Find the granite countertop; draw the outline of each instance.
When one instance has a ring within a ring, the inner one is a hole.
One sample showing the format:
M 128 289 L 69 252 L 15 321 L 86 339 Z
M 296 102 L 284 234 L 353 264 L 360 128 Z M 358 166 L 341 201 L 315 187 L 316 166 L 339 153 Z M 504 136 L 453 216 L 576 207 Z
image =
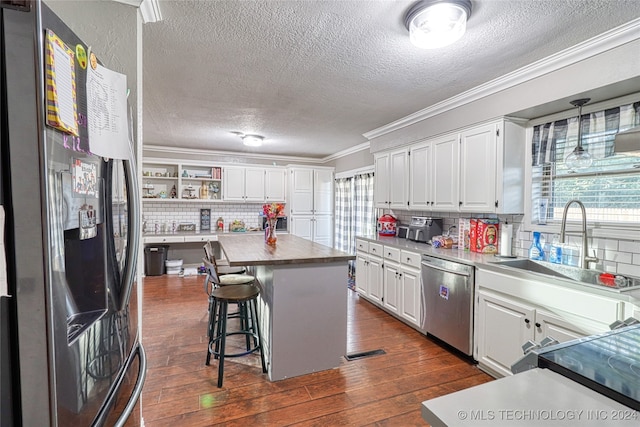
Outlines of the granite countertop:
M 321 244 L 315 243 L 303 238 L 289 234 L 278 234 L 277 245 L 273 247 L 265 244 L 263 232 L 259 235 L 242 233 L 218 234 L 218 240 L 230 266 L 275 265 L 313 263 L 327 263 L 354 260 L 355 256 L 347 253 Z

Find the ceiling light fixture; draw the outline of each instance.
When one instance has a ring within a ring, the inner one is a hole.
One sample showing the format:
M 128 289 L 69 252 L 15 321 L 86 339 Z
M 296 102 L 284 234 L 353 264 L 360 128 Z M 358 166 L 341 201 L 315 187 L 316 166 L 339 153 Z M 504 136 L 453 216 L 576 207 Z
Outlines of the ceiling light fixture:
M 593 164 L 593 159 L 590 153 L 582 147 L 582 107 L 591 100 L 588 98 L 584 98 L 582 99 L 578 99 L 570 102 L 573 106 L 577 106 L 579 110 L 578 115 L 578 131 L 577 144 L 575 148 L 565 159 L 566 166 L 572 171 L 579 169 L 584 169 L 589 167 Z
M 453 43 L 462 37 L 466 30 L 466 23 L 471 14 L 471 0 L 421 0 L 410 8 L 405 17 L 404 22 L 410 34 L 410 41 L 417 47 L 425 49 L 439 48 Z
M 252 147 L 257 147 L 262 145 L 264 138 L 263 136 L 247 134 L 248 135 L 243 135 L 241 136 L 244 145 Z

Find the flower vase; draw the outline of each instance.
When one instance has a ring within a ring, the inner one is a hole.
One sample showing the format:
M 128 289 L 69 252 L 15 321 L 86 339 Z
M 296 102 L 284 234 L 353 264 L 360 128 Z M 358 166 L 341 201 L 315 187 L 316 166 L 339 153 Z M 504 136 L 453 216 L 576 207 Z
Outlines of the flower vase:
M 265 240 L 266 244 L 270 245 L 271 246 L 276 246 L 277 239 L 276 232 L 276 219 L 274 218 L 272 219 L 268 219 L 267 221 L 268 225 L 266 231 L 266 236 Z

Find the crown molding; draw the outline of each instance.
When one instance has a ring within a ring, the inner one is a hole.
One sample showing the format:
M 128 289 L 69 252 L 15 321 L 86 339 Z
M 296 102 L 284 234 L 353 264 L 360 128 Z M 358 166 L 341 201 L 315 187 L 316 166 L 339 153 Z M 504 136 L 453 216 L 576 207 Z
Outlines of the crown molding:
M 496 93 L 592 57 L 640 38 L 640 17 L 627 23 L 566 49 L 549 56 L 498 78 L 490 81 L 393 122 L 363 134 L 364 137 L 370 140 L 403 128 Z
M 227 151 L 221 151 L 185 148 L 151 145 L 143 144 L 143 152 L 179 155 L 214 156 L 227 156 L 266 160 L 282 162 L 298 162 L 318 164 L 326 163 L 324 159 L 302 157 L 298 156 L 275 155 L 269 154 L 250 153 Z
M 339 152 L 325 157 L 323 159 L 324 162 L 332 161 L 333 160 L 353 154 L 357 152 L 365 150 L 370 149 L 370 142 L 368 141 L 363 143 L 362 143 Z

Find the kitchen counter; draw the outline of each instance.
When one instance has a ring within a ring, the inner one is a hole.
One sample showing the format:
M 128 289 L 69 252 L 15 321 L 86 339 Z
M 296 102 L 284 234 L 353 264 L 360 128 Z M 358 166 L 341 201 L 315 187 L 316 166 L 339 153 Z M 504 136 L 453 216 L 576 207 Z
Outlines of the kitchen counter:
M 513 269 L 497 264 L 508 259 L 498 257 L 493 254 L 483 254 L 466 251 L 455 248 L 451 249 L 435 248 L 428 244 L 411 241 L 403 238 L 375 236 L 360 236 L 356 238 L 372 241 L 402 249 L 406 249 L 444 259 L 465 264 L 515 277 L 546 282 L 561 286 L 567 287 L 594 294 L 608 297 L 638 305 L 640 304 L 640 289 L 625 291 L 620 292 L 606 287 L 590 286 L 566 279 L 558 278 L 526 271 Z
M 234 266 L 247 265 L 258 279 L 261 287 L 259 303 L 259 315 L 269 379 L 274 381 L 338 367 L 347 349 L 347 301 L 348 261 L 356 258 L 352 255 L 290 234 L 279 234 L 276 247 L 265 245 L 264 235 L 230 235 L 218 235 L 218 241 L 230 265 Z
M 217 236 L 226 258 L 231 266 L 277 265 L 288 264 L 326 263 L 345 262 L 355 259 L 355 256 L 346 253 L 321 244 L 315 243 L 291 234 L 278 234 L 275 248 L 264 243 L 263 232 L 258 235 L 229 235 L 223 234 Z
M 547 369 L 534 369 L 422 402 L 422 418 L 433 427 L 460 426 L 520 426 L 524 427 L 539 426 L 627 426 L 637 425 L 640 419 L 640 413 L 628 407 Z

